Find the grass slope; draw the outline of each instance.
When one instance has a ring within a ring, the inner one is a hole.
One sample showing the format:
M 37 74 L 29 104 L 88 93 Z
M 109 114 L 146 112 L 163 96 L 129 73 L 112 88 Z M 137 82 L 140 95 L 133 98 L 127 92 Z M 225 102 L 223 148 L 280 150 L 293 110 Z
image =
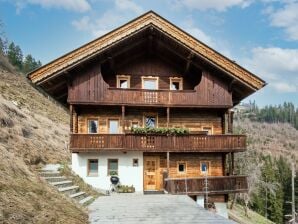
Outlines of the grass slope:
M 264 217 L 255 212 L 254 213 L 251 209 L 250 211 L 249 209 L 248 216 L 249 217 L 245 216 L 244 208 L 237 204 L 235 204 L 232 210 L 228 210 L 228 213 L 230 218 L 238 223 L 243 224 L 272 224 L 274 223 Z
M 11 73 L 0 67 L 0 175 L 0 223 L 87 223 L 88 217 L 85 211 L 80 208 L 63 196 L 40 179 L 34 169 L 44 163 L 56 163 L 64 161 L 69 161 L 70 154 L 65 148 L 68 141 L 68 114 L 63 108 L 45 97 L 28 83 L 24 76 Z

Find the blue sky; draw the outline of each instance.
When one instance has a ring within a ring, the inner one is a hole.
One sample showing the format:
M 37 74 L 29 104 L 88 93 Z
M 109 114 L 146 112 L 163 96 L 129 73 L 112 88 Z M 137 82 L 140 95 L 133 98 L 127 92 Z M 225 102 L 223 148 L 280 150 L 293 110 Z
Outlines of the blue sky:
M 25 54 L 30 53 L 44 64 L 123 24 L 149 10 L 153 10 L 170 21 L 249 70 L 264 79 L 268 84 L 265 88 L 249 97 L 244 101 L 255 100 L 260 107 L 269 104 L 278 104 L 288 100 L 298 106 L 298 0 L 167 0 L 135 1 L 127 0 L 0 0 L 0 18 L 4 24 L 4 29 L 6 37 L 21 46 Z

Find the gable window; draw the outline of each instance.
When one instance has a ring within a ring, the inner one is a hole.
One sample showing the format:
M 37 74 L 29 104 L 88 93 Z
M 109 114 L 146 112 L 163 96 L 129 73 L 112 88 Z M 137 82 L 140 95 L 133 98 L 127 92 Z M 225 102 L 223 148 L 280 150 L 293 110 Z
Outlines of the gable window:
M 213 134 L 213 128 L 211 127 L 202 127 L 203 132 L 204 131 L 209 135 Z
M 88 133 L 91 134 L 98 133 L 98 120 L 96 119 L 88 119 Z
M 119 134 L 119 120 L 117 119 L 109 119 L 109 134 Z
M 145 125 L 143 126 L 150 128 L 156 128 L 157 126 L 157 116 L 153 115 L 145 115 L 144 117 L 144 121 Z
M 143 89 L 156 90 L 158 89 L 158 77 L 142 77 L 142 87 Z
M 210 172 L 209 167 L 209 161 L 204 161 L 200 162 L 200 168 L 201 174 L 204 174 L 205 175 L 209 173 Z
M 130 88 L 130 76 L 122 75 L 118 75 L 117 78 L 117 88 Z
M 98 176 L 98 159 L 88 159 L 88 166 L 87 175 L 90 176 Z
M 186 162 L 178 162 L 178 172 L 179 174 L 186 173 Z
M 118 175 L 118 159 L 108 159 L 108 174 L 109 176 Z
M 170 81 L 170 90 L 183 90 L 183 78 L 172 78 L 171 76 Z

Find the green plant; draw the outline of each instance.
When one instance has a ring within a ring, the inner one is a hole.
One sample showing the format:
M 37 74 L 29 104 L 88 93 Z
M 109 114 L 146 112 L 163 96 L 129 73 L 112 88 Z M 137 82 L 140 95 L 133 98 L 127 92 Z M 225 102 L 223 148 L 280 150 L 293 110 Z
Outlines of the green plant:
M 156 134 L 173 135 L 185 135 L 189 134 L 189 130 L 184 128 L 155 128 L 151 127 L 139 128 L 141 127 L 136 128 L 132 127 L 131 129 L 132 133 L 137 134 Z
M 123 185 L 118 185 L 117 190 L 118 193 L 134 193 L 135 191 L 135 187 L 132 185 L 133 186 Z

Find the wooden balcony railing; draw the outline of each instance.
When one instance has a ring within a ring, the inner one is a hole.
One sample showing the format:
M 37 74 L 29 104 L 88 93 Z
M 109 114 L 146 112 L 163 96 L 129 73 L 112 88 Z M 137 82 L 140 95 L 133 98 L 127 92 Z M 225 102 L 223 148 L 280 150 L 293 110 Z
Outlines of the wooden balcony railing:
M 248 190 L 247 176 L 210 176 L 206 178 L 205 177 L 191 178 L 169 178 L 165 179 L 165 190 L 172 194 L 182 194 L 195 195 L 206 194 L 206 192 L 209 194 L 221 194 L 234 193 L 247 192 Z
M 82 104 L 90 103 L 94 104 L 119 105 L 133 105 L 156 106 L 180 106 L 185 107 L 189 106 L 198 107 L 207 107 L 228 108 L 232 106 L 232 99 L 230 95 L 220 94 L 216 95 L 200 93 L 194 90 L 181 90 L 177 91 L 169 90 L 157 90 L 135 89 L 109 88 L 104 90 L 104 92 L 93 95 L 83 94 L 75 96 L 71 94 L 69 95 L 68 102 L 72 104 Z
M 246 151 L 246 136 L 242 135 L 210 135 L 192 134 L 180 136 L 152 135 L 120 134 L 71 134 L 70 143 L 70 149 L 74 152 L 83 152 L 107 150 L 132 151 L 141 150 L 139 151 L 156 152 L 163 152 L 167 151 L 172 152 L 221 152 Z

